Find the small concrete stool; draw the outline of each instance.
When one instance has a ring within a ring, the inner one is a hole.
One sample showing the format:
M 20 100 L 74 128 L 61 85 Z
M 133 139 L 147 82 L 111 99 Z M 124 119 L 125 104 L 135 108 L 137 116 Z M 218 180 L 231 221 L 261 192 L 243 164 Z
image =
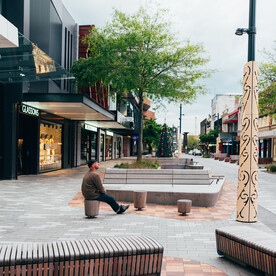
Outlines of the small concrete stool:
M 192 202 L 191 200 L 184 199 L 180 199 L 177 201 L 178 211 L 178 212 L 184 214 L 182 215 L 186 215 L 187 212 L 188 214 L 191 210 Z
M 85 216 L 90 217 L 94 217 L 98 216 L 99 212 L 100 201 L 96 200 L 85 200 L 84 203 Z
M 143 207 L 144 209 L 146 205 L 147 194 L 147 191 L 134 191 L 133 194 L 134 208 L 138 208 L 138 211 L 141 211 Z

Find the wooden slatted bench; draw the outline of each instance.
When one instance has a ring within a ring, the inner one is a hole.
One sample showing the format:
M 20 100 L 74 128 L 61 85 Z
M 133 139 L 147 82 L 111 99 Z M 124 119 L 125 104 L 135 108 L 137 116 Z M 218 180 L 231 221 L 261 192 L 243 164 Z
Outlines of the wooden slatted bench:
M 147 236 L 133 236 L 129 237 L 114 237 L 85 240 L 33 243 L 17 243 L 9 245 L 5 244 L 0 245 L 0 275 L 75 275 L 103 275 L 107 276 L 116 275 L 160 275 L 163 253 L 163 247 L 154 238 Z
M 253 267 L 270 275 L 276 275 L 276 235 L 264 232 L 250 227 L 244 226 L 230 226 L 218 229 L 216 229 L 216 241 L 218 253 L 219 255 L 223 255 L 239 262 Z
M 225 157 L 226 158 L 227 157 L 227 153 L 215 153 L 214 156 L 214 160 L 218 160 L 223 161 Z
M 239 155 L 230 155 L 230 158 L 229 163 L 237 163 L 235 162 L 239 161 Z

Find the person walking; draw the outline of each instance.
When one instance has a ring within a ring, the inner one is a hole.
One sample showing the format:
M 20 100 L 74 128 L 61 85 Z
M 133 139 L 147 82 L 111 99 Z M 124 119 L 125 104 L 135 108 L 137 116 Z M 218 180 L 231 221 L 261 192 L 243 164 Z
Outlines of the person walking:
M 118 213 L 116 214 L 121 214 L 125 212 L 129 207 L 129 205 L 119 205 L 113 197 L 107 194 L 106 195 L 106 190 L 103 185 L 100 178 L 99 174 L 96 172 L 99 168 L 99 164 L 97 160 L 92 159 L 88 163 L 89 170 L 85 175 L 83 178 L 82 185 L 82 193 L 85 199 L 88 200 L 95 200 L 102 201 L 110 205 L 114 212 Z

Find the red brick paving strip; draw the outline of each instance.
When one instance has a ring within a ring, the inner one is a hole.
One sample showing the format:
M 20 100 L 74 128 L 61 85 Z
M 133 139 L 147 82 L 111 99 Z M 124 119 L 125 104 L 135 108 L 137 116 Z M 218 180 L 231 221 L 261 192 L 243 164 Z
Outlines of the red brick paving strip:
M 197 275 L 206 276 L 210 276 L 208 275 L 217 276 L 227 276 L 227 274 L 221 271 L 214 267 L 207 264 L 201 263 L 197 261 L 186 259 L 170 257 L 163 257 L 162 267 L 161 274 L 163 276 L 199 276 Z
M 141 211 L 136 211 L 132 203 L 127 213 L 129 213 L 141 215 L 158 217 L 170 219 L 184 220 L 189 221 L 208 221 L 223 220 L 229 218 L 232 214 L 236 206 L 237 185 L 226 179 L 217 203 L 214 207 L 196 207 L 192 206 L 191 213 L 189 213 L 185 216 L 180 215 L 177 210 L 177 206 L 151 204 L 147 204 L 146 208 Z M 83 207 L 84 205 L 83 201 L 84 199 L 80 191 L 69 203 L 70 206 Z M 110 211 L 112 209 L 106 204 L 101 201 L 100 210 Z M 101 178 L 105 177 L 102 171 L 100 174 Z M 123 204 L 123 202 L 119 202 Z

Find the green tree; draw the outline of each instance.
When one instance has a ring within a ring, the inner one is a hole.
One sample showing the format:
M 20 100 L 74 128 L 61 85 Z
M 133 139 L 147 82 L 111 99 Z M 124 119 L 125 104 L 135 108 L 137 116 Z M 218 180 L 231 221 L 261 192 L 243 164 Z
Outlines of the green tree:
M 156 154 L 157 157 L 172 157 L 172 148 L 171 137 L 168 129 L 166 124 L 164 124 L 160 134 L 160 136 L 158 144 L 158 148 Z
M 263 52 L 266 58 L 266 62 L 261 63 L 260 70 L 260 87 L 263 91 L 262 90 L 259 94 L 259 114 L 261 115 L 274 114 L 276 113 L 276 41 L 274 41 L 274 46 L 272 47 L 272 51 L 264 50 Z
M 259 93 L 259 115 L 263 115 L 274 114 L 276 113 L 276 83 L 272 83 L 269 87 Z
M 272 47 L 272 51 L 269 51 L 265 49 L 263 52 L 265 56 L 266 60 L 266 62 L 261 63 L 260 68 L 260 78 L 259 80 L 261 89 L 265 89 L 272 85 L 274 83 L 275 85 L 276 81 L 276 41 L 274 41 L 274 46 Z M 276 88 L 274 84 L 274 89 Z
M 208 155 L 209 153 L 209 145 L 212 144 L 216 144 L 216 138 L 218 137 L 219 129 L 217 128 L 214 130 L 209 130 L 211 131 L 207 134 L 200 134 L 200 137 L 199 137 L 201 145 L 203 147 L 204 153 L 205 151 Z
M 188 135 L 187 138 L 187 149 L 188 151 L 193 149 L 198 148 L 199 138 L 196 137 L 192 135 Z
M 145 96 L 154 101 L 160 102 L 160 99 L 166 99 L 170 101 L 186 103 L 192 103 L 195 99 L 197 95 L 205 92 L 204 87 L 197 81 L 203 78 L 209 77 L 211 71 L 203 67 L 208 62 L 208 58 L 203 57 L 204 50 L 202 45 L 198 44 L 192 44 L 188 41 L 184 43 L 180 43 L 172 31 L 172 26 L 167 17 L 167 11 L 159 8 L 154 11 L 154 7 L 146 8 L 141 7 L 134 15 L 127 15 L 115 9 L 111 22 L 101 29 L 93 28 L 90 34 L 83 40 L 87 43 L 89 51 L 89 58 L 76 61 L 70 70 L 75 76 L 80 85 L 86 87 L 95 83 L 101 81 L 103 87 L 110 85 L 112 86 L 111 92 L 122 93 L 128 91 L 134 91 L 139 98 L 139 109 L 140 113 L 139 122 L 138 153 L 137 159 L 140 161 L 142 157 L 143 125 L 143 100 Z
M 162 125 L 157 123 L 156 120 L 151 118 L 150 120 L 146 120 L 144 121 L 143 136 L 143 142 L 144 142 L 148 145 L 149 149 L 149 153 L 151 153 L 153 147 L 158 145 L 159 137 L 160 137 L 160 133 L 162 129 Z

